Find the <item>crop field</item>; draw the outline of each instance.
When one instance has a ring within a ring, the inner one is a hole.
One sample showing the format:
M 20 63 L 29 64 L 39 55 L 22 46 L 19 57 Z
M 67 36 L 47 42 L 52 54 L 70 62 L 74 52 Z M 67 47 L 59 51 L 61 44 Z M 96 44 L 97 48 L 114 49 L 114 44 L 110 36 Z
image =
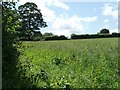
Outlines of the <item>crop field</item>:
M 32 83 L 36 87 L 62 88 L 66 87 L 71 88 L 117 88 L 119 80 L 118 75 L 118 38 L 105 38 L 103 39 L 86 39 L 76 40 L 46 41 L 25 41 L 24 40 L 23 45 L 25 45 L 24 53 L 21 54 L 20 59 L 20 63 L 22 64 L 21 69 L 21 73 L 24 73 L 24 76 L 28 78 L 30 82 L 28 83 Z M 27 80 L 22 84 L 27 85 Z

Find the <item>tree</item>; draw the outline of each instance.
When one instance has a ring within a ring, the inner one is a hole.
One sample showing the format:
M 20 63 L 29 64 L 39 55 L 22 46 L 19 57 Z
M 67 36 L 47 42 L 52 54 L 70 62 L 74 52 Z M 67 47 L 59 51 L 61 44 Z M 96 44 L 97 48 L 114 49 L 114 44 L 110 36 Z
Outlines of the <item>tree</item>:
M 29 37 L 30 39 L 31 32 L 35 30 L 40 30 L 40 28 L 47 27 L 46 22 L 45 23 L 42 17 L 42 14 L 35 3 L 32 3 L 28 2 L 26 3 L 25 4 L 18 7 L 19 13 L 21 17 L 20 18 L 21 24 L 22 22 L 22 26 L 20 30 L 20 33 L 27 34 Z
M 71 35 L 71 39 L 75 37 L 77 35 L 73 33 Z
M 42 37 L 42 33 L 39 31 L 33 31 L 32 34 L 33 32 L 33 36 L 38 37 L 36 36 Z
M 39 31 L 34 31 L 32 32 L 32 36 L 31 40 L 36 41 L 42 40 L 42 33 Z
M 18 20 L 18 16 L 17 12 L 15 8 L 15 4 L 17 3 L 13 2 L 2 2 L 2 42 L 3 56 L 3 60 L 8 60 L 8 57 L 13 59 L 14 52 L 12 51 L 13 49 L 16 50 L 15 48 L 17 48 L 18 43 L 17 30 L 20 26 L 20 22 Z
M 77 35 L 73 33 L 72 32 L 71 37 Z
M 44 41 L 47 37 L 51 37 L 56 36 L 54 34 L 50 32 L 49 34 L 49 32 L 45 32 L 42 36 L 42 37 Z
M 2 2 L 2 74 L 3 78 L 2 76 L 3 83 L 2 81 L 3 85 L 3 88 L 7 87 L 6 88 L 14 87 L 16 84 L 15 78 L 16 72 L 15 74 L 16 70 L 16 65 L 19 54 L 18 48 L 20 45 L 19 41 L 18 40 L 17 30 L 18 30 L 20 26 L 20 22 L 18 20 L 19 16 L 15 7 L 16 3 L 14 2 Z
M 100 34 L 109 34 L 110 33 L 108 29 L 104 28 L 106 29 L 102 29 L 100 32 Z
M 42 35 L 46 37 L 49 36 L 54 36 L 54 34 L 53 33 L 49 33 L 47 32 Z

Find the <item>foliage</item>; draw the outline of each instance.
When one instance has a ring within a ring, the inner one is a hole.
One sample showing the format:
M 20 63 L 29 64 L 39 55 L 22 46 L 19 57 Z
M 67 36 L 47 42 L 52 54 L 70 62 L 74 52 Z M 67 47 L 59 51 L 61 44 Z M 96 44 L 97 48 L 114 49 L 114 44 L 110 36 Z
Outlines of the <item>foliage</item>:
M 39 41 L 43 39 L 43 36 L 41 32 L 39 31 L 33 31 L 33 34 L 31 40 L 34 41 Z
M 55 41 L 27 42 L 23 42 L 23 44 L 27 46 L 27 48 L 24 53 L 20 57 L 20 62 L 22 62 L 22 66 L 27 65 L 25 61 L 27 57 L 31 58 L 31 64 L 32 64 L 30 69 L 27 68 L 29 67 L 22 68 L 28 70 L 25 73 L 26 76 L 32 76 L 37 79 L 30 78 L 34 84 L 35 87 L 40 88 L 117 88 L 118 86 L 118 82 L 120 81 L 118 75 L 118 39 L 116 38 L 105 38 L 103 39 L 91 39 L 73 40 L 59 41 Z M 28 61 L 30 61 L 29 58 Z
M 108 29 L 104 28 L 106 29 L 102 29 L 100 32 L 100 34 L 109 34 L 110 33 Z
M 19 13 L 21 17 L 20 16 L 20 20 L 22 24 L 22 26 L 20 30 L 21 34 L 27 35 L 25 36 L 28 37 L 30 40 L 31 32 L 35 30 L 39 30 L 40 28 L 47 27 L 46 22 L 44 22 L 42 15 L 42 14 L 35 3 L 32 3 L 28 2 L 26 3 L 25 4 L 18 7 Z
M 17 12 L 15 7 L 16 3 L 14 2 L 2 2 L 2 72 L 3 76 L 2 74 L 3 77 L 2 78 L 3 88 L 7 88 L 14 87 L 16 84 L 15 79 L 16 81 L 16 67 L 17 61 L 19 54 L 18 48 L 19 50 L 21 45 L 20 42 L 18 40 L 18 35 L 17 30 L 18 30 L 20 26 L 20 22 L 18 20 L 19 16 Z
M 72 33 L 71 36 L 72 37 L 76 36 L 76 34 Z
M 112 35 L 113 36 L 115 37 L 116 36 L 120 37 L 120 33 L 113 32 Z
M 53 36 L 55 35 L 53 33 L 49 33 L 47 32 L 43 34 L 44 37 Z
M 18 33 L 19 35 L 18 31 L 20 27 L 20 23 L 18 19 L 19 19 L 19 14 L 17 12 L 16 7 L 15 9 L 16 3 L 14 2 L 2 2 L 2 87 L 3 89 L 8 88 L 6 89 L 11 88 L 28 87 L 34 87 L 34 85 L 30 80 L 29 78 L 25 76 L 24 71 L 23 67 L 24 68 L 30 66 L 30 61 L 25 63 L 25 64 L 22 68 L 22 65 L 19 60 L 19 54 L 20 56 L 25 49 L 19 40 Z
M 72 34 L 71 37 L 71 39 L 84 39 L 97 38 L 109 38 L 116 37 L 120 37 L 120 34 L 118 33 L 113 33 L 111 34 L 94 34 L 88 35 L 90 34 L 80 35 Z
M 39 31 L 33 31 L 33 36 L 42 36 L 42 33 Z
M 46 42 L 48 40 L 67 40 L 68 38 L 63 35 L 59 36 L 55 36 L 57 35 L 53 36 L 49 36 L 45 38 Z

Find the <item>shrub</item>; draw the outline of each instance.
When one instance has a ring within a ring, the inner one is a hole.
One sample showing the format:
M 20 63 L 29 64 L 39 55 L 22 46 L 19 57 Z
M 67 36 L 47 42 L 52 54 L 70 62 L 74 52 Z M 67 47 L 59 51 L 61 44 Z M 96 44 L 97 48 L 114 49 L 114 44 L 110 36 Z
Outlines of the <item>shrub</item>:
M 67 40 L 68 38 L 63 35 L 59 36 L 46 37 L 45 40 Z

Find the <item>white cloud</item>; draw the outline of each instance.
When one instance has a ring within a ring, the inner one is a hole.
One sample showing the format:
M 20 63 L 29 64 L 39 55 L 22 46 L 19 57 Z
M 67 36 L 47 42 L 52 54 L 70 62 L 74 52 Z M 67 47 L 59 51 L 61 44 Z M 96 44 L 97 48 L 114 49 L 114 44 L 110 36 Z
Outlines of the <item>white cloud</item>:
M 95 22 L 97 20 L 97 16 L 93 16 L 95 17 L 90 17 L 80 18 L 81 21 L 88 22 Z
M 69 6 L 59 0 L 41 0 L 43 1 L 46 3 L 46 6 L 54 6 L 59 7 L 66 10 L 69 10 Z M 39 1 L 40 1 L 40 0 L 39 0 Z
M 83 29 L 83 25 L 81 24 L 80 17 L 79 17 L 76 15 L 73 16 L 68 18 L 61 17 L 57 17 L 55 21 L 53 22 L 52 27 L 54 29 L 54 33 L 58 35 L 64 34 L 64 35 L 68 36 L 72 33 L 83 33 L 84 32 Z
M 52 22 L 56 17 L 56 15 L 54 11 L 46 7 L 41 7 L 41 11 L 44 19 L 45 19 L 46 22 Z
M 117 28 L 115 29 L 110 30 L 110 33 L 117 32 L 118 34 L 118 29 Z
M 109 21 L 110 20 L 106 19 L 102 22 L 106 23 L 109 22 Z
M 52 26 L 51 30 L 49 30 L 49 32 L 53 32 L 55 34 L 60 35 L 64 35 L 69 36 L 73 33 L 80 34 L 84 34 L 85 28 L 84 24 L 81 22 L 93 22 L 97 20 L 97 19 L 96 15 L 95 17 L 88 17 L 82 18 L 76 15 L 74 15 L 70 17 L 66 14 L 62 14 L 64 15 L 60 15 L 60 17 L 57 17 L 53 23 Z M 65 16 L 67 17 L 64 17 Z
M 55 1 L 51 4 L 57 7 L 64 8 L 62 9 L 69 10 L 69 6 L 65 4 L 62 2 L 59 1 L 61 0 L 53 0 L 51 1 Z M 49 1 L 50 0 L 48 0 L 48 1 Z
M 111 16 L 116 19 L 118 18 L 118 11 L 117 7 L 114 7 L 108 4 L 104 4 L 103 11 L 102 10 L 103 15 L 107 16 Z

